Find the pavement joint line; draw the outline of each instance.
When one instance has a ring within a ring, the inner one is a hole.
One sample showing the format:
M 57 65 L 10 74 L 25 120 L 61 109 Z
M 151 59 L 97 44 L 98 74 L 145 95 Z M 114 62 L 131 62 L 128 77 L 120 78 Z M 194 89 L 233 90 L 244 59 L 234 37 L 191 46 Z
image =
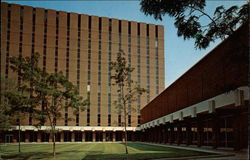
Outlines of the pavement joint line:
M 224 151 L 218 151 L 212 150 L 201 148 L 187 147 L 189 146 L 184 147 L 186 146 L 178 146 L 163 144 L 159 144 L 151 143 L 141 142 L 139 143 L 145 144 L 158 146 L 167 147 L 179 149 L 183 149 L 187 150 L 198 151 L 202 152 L 211 153 L 218 154 L 216 155 L 209 155 L 212 156 L 219 156 L 223 157 L 234 156 L 236 155 L 232 153 L 228 153 Z M 204 157 L 199 157 L 202 158 L 206 158 Z M 199 156 L 194 156 L 197 157 Z M 206 157 L 209 158 L 211 157 Z

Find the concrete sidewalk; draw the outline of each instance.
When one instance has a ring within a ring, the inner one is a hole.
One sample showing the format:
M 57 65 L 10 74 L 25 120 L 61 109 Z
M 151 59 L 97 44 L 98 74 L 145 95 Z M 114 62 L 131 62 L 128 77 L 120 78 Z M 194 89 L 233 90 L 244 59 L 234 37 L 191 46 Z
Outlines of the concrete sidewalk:
M 194 160 L 192 159 L 199 160 L 248 160 L 249 158 L 249 154 L 248 149 L 243 150 L 239 151 L 234 151 L 233 149 L 229 148 L 221 148 L 213 149 L 212 147 L 208 146 L 199 147 L 192 145 L 188 146 L 184 145 L 172 145 L 164 144 L 148 143 L 144 143 L 146 144 L 162 146 L 176 148 L 189 150 L 205 152 L 210 153 L 214 153 L 218 155 L 200 156 L 189 157 L 175 158 L 164 158 L 160 160 Z

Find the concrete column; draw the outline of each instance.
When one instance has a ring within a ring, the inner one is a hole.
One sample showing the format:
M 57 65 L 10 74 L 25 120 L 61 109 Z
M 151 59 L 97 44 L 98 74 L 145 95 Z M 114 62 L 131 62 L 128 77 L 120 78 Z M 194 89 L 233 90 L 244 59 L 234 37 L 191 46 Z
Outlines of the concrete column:
M 25 131 L 25 142 L 29 142 L 29 132 L 27 131 Z
M 192 140 L 191 133 L 191 128 L 190 124 L 187 124 L 186 127 L 186 144 L 187 146 L 191 144 L 191 138 Z
M 234 146 L 234 150 L 237 151 L 241 149 L 241 142 L 242 144 L 241 140 L 241 136 L 240 125 L 240 118 L 238 116 L 240 115 L 236 115 L 235 119 L 234 117 L 233 126 L 233 136 Z
M 158 126 L 158 130 L 157 139 L 157 143 L 161 143 L 162 141 L 162 127 L 160 126 Z
M 64 142 L 64 132 L 62 131 L 59 133 L 61 134 L 60 137 L 60 142 Z
M 168 129 L 167 124 L 165 124 L 164 129 L 165 130 L 164 135 L 164 143 L 168 143 Z
M 106 140 L 106 132 L 103 132 L 102 135 L 102 141 L 105 142 Z
M 41 142 L 41 132 L 39 130 L 37 133 L 37 142 Z
M 169 143 L 172 144 L 174 140 L 174 126 L 170 126 L 169 137 Z M 171 123 L 171 125 L 172 125 L 172 124 Z
M 112 132 L 113 136 L 112 134 L 113 142 L 117 141 L 116 140 L 116 136 L 115 132 Z
M 136 141 L 136 132 L 134 131 L 132 132 L 131 133 L 131 138 L 132 142 Z M 142 132 L 141 133 L 142 135 Z
M 85 132 L 82 132 L 82 142 L 85 142 Z
M 197 125 L 197 142 L 198 140 L 197 145 L 198 147 L 202 146 L 204 143 L 204 129 L 202 124 L 202 120 L 198 120 Z
M 71 132 L 71 142 L 75 142 L 75 132 Z
M 177 124 L 177 143 L 179 146 L 182 142 L 182 128 L 181 124 Z
M 96 142 L 96 133 L 94 132 L 92 132 L 92 142 Z
M 213 148 L 217 148 L 219 144 L 219 131 L 220 133 L 219 119 L 215 114 L 212 120 L 213 121 L 212 124 L 212 132 L 213 144 Z

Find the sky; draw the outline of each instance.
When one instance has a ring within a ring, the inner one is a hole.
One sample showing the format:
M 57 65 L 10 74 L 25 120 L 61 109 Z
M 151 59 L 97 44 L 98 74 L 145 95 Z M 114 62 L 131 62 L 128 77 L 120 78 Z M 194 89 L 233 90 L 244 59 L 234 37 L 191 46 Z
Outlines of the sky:
M 222 41 L 218 40 L 210 45 L 207 49 L 203 50 L 195 49 L 193 40 L 188 40 L 184 41 L 182 37 L 177 37 L 177 30 L 174 26 L 174 19 L 167 16 L 168 15 L 164 16 L 162 21 L 156 20 L 153 17 L 144 15 L 140 10 L 140 0 L 81 0 L 61 1 L 57 0 L 43 1 L 39 0 L 35 1 L 30 0 L 26 1 L 16 0 L 2 0 L 6 2 L 18 4 L 44 8 L 78 13 L 106 17 L 122 19 L 126 20 L 157 24 L 164 25 L 164 37 L 165 71 L 165 87 L 169 86 L 196 63 L 217 45 Z M 216 7 L 223 4 L 226 8 L 233 5 L 241 5 L 247 1 L 245 0 L 207 0 L 205 11 L 208 13 L 213 14 Z

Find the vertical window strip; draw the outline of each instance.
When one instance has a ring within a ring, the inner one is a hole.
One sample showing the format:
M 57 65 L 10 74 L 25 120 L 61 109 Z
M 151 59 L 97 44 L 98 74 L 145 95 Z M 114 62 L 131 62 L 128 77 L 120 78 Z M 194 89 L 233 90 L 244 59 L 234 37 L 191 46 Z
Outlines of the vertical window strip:
M 158 41 L 159 43 L 158 38 L 158 27 L 156 24 L 155 29 L 156 40 L 155 45 L 155 49 L 156 55 L 155 53 L 156 68 L 156 95 L 160 94 L 159 93 L 159 62 L 158 47 Z
M 33 8 L 32 19 L 32 42 L 31 55 L 35 54 L 34 53 L 34 50 L 35 46 L 34 48 L 35 42 L 35 32 L 36 18 L 36 8 Z
M 6 53 L 6 65 L 5 72 L 5 76 L 6 80 L 8 78 L 9 66 L 9 56 L 10 40 L 10 36 L 11 20 L 11 6 L 12 5 L 8 4 L 8 12 L 7 19 L 8 17 L 7 28 L 7 38 Z
M 128 66 L 131 67 L 131 22 L 128 22 Z M 128 103 L 128 114 L 131 115 L 131 100 L 129 100 Z M 131 72 L 129 75 L 129 81 L 131 80 Z M 130 90 L 131 88 L 131 86 L 129 82 L 129 88 Z
M 22 56 L 23 44 L 22 46 L 23 42 L 23 12 L 24 8 L 22 5 L 20 8 L 20 26 L 19 41 L 19 57 L 23 57 Z M 18 86 L 22 85 L 21 84 L 21 79 L 19 71 L 18 73 Z
M 78 18 L 78 31 L 77 46 L 77 86 L 79 91 L 80 85 L 80 57 L 81 59 L 80 50 L 81 52 L 80 48 L 81 46 L 80 44 L 81 30 L 81 16 L 79 13 Z
M 77 83 L 78 93 L 79 95 L 80 83 L 80 45 L 81 29 L 81 16 L 79 13 L 78 18 L 78 31 L 77 46 Z M 76 125 L 79 126 L 79 114 L 80 116 L 79 108 L 77 108 L 76 121 Z
M 99 42 L 98 46 L 99 44 L 98 51 L 98 114 L 100 114 L 101 110 L 101 60 L 102 56 L 101 58 L 102 46 L 101 44 L 102 40 L 102 20 L 100 16 L 99 21 L 99 37 L 98 44 Z
M 68 80 L 69 76 L 69 50 L 70 42 L 69 44 L 70 36 L 70 13 L 67 13 L 67 33 L 66 37 L 67 41 L 66 46 L 66 77 Z M 66 126 L 68 125 L 68 120 L 67 120 L 68 117 L 68 108 L 65 108 L 65 118 L 66 122 L 65 120 L 65 125 Z
M 59 12 L 56 12 L 56 33 L 55 48 L 55 73 L 59 72 L 58 71 L 58 44 L 59 36 L 58 38 L 59 32 Z
M 67 13 L 67 40 L 66 55 L 66 76 L 68 80 L 69 77 L 69 55 L 70 41 L 70 13 Z
M 150 99 L 150 66 L 149 68 L 150 64 L 149 51 L 149 25 L 148 23 L 146 28 L 147 28 L 146 44 L 146 60 L 147 76 L 147 91 L 148 89 L 147 96 L 147 103 L 149 103 Z
M 108 43 L 109 41 L 108 48 L 108 113 L 110 116 L 111 112 L 111 64 L 110 66 L 111 61 L 111 57 L 112 53 L 111 54 L 112 46 L 112 33 L 111 35 L 112 29 L 112 19 L 109 19 L 109 28 Z
M 35 29 L 36 15 L 36 10 L 37 9 L 33 8 L 32 13 L 32 40 L 31 55 L 35 54 L 34 53 L 35 38 Z M 29 125 L 32 125 L 32 111 L 30 111 L 29 116 Z M 30 93 L 30 97 L 31 97 L 33 96 L 31 90 Z M 33 84 L 31 81 L 30 84 L 31 88 L 33 85 Z
M 141 59 L 140 52 L 140 23 L 137 23 L 137 77 L 138 87 L 140 87 L 141 75 L 141 69 L 140 65 L 141 61 L 140 57 Z M 137 101 L 137 113 L 140 114 L 141 98 L 140 94 L 139 96 L 138 94 Z
M 46 59 L 47 49 L 46 51 L 47 46 L 46 48 L 47 42 L 47 24 L 48 12 L 46 9 L 44 12 L 44 37 L 43 42 L 44 40 L 43 47 L 43 69 L 45 72 L 46 68 Z
M 119 47 L 119 52 L 122 48 L 121 47 L 121 40 L 122 42 L 121 38 L 122 40 L 121 33 L 122 28 L 121 24 L 121 20 L 119 20 L 119 29 L 118 27 L 119 31 L 118 37 L 118 41 L 119 45 L 118 43 Z
M 93 17 L 89 16 L 88 23 L 88 79 L 87 81 L 89 87 L 91 83 L 91 28 L 92 18 Z M 87 126 L 90 126 L 90 104 L 88 104 L 87 109 Z M 87 93 L 88 99 L 90 99 L 90 93 L 89 89 Z

